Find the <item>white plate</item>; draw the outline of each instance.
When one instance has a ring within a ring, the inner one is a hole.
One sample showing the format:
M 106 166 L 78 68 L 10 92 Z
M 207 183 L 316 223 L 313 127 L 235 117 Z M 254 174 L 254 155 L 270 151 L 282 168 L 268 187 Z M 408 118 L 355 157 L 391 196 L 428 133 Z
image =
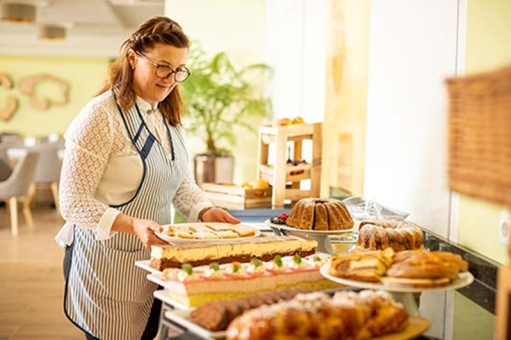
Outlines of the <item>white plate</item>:
M 174 310 L 165 312 L 165 317 L 169 320 L 195 334 L 207 339 L 211 338 L 216 339 L 223 339 L 226 335 L 225 331 L 216 332 L 210 331 L 194 323 L 190 319 L 190 314 L 191 310 Z
M 273 228 L 277 228 L 288 231 L 296 233 L 302 234 L 329 235 L 337 235 L 341 234 L 352 233 L 356 231 L 356 228 L 352 228 L 344 230 L 328 230 L 324 231 L 308 230 L 299 229 L 285 225 L 271 223 L 270 219 L 269 219 L 264 222 L 264 223 Z M 353 239 L 355 239 L 356 240 L 354 236 Z
M 150 266 L 150 260 L 144 260 L 142 261 L 136 261 L 135 264 L 138 267 L 146 270 L 153 274 L 159 274 L 163 273 L 161 271 Z
M 389 287 L 380 282 L 368 282 L 352 280 L 343 278 L 339 278 L 329 274 L 330 262 L 326 262 L 320 269 L 320 273 L 326 278 L 332 281 L 342 284 L 354 287 L 365 289 L 385 290 L 391 292 L 401 292 L 405 293 L 410 292 L 410 293 L 415 292 L 456 289 L 464 287 L 472 283 L 474 279 L 473 275 L 469 272 L 466 272 L 458 274 L 458 278 L 453 281 L 449 285 L 437 287 L 424 287 L 420 288 L 410 287 Z
M 233 240 L 248 239 L 259 237 L 262 232 L 257 228 L 247 224 L 237 224 L 241 226 L 247 227 L 255 231 L 255 235 L 247 237 L 229 238 L 205 239 L 194 239 L 182 238 L 170 236 L 164 233 L 155 233 L 158 237 L 172 244 L 191 243 L 220 242 L 225 243 L 229 243 L 233 241 Z M 211 223 L 180 223 L 170 224 L 174 227 L 183 228 L 188 227 L 209 225 L 216 226 L 226 226 L 235 227 L 236 225 L 225 223 Z M 170 225 L 163 225 L 164 229 Z
M 171 306 L 176 309 L 181 310 L 186 310 L 190 309 L 190 307 L 179 302 L 173 299 L 168 291 L 164 289 L 160 290 L 157 290 L 153 293 L 154 297 Z

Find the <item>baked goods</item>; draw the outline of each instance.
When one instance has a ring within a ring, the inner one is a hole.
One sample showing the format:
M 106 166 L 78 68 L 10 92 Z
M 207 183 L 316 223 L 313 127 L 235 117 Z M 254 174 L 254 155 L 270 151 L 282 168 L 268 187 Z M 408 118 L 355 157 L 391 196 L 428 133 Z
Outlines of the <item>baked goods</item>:
M 226 340 L 233 340 L 314 339 L 368 339 L 389 333 L 400 332 L 408 326 L 409 317 L 402 305 L 395 302 L 388 293 L 381 291 L 363 291 L 359 293 L 345 291 L 336 293 L 333 298 L 321 293 L 300 294 L 291 300 L 250 310 L 235 319 L 228 327 L 226 334 Z
M 150 266 L 156 269 L 161 270 L 168 268 L 180 268 L 183 264 L 188 263 L 194 266 L 206 265 L 215 262 L 221 263 L 240 262 L 248 262 L 255 257 L 262 261 L 271 260 L 277 255 L 286 256 L 298 254 L 303 257 L 314 254 L 317 246 L 317 241 L 289 236 L 266 236 L 248 239 L 233 239 L 228 242 L 224 241 L 220 243 L 211 242 L 205 243 L 189 243 L 174 245 L 152 246 Z
M 447 285 L 458 277 L 459 272 L 466 272 L 468 269 L 468 262 L 462 259 L 460 255 L 442 251 L 435 251 L 431 252 L 425 251 L 408 251 L 397 253 L 394 257 L 393 262 L 386 273 L 386 277 L 382 278 L 384 285 L 391 287 L 435 287 Z
M 390 247 L 384 250 L 370 251 L 357 251 L 350 253 L 337 255 L 330 260 L 329 274 L 336 277 L 367 282 L 381 282 L 387 287 L 398 287 L 417 288 L 438 287 L 447 285 L 458 278 L 458 274 L 468 270 L 468 262 L 462 259 L 460 255 L 442 251 L 436 251 L 430 252 L 424 249 L 409 251 L 394 252 Z
M 337 255 L 331 259 L 329 274 L 337 277 L 360 281 L 373 282 L 378 282 L 393 262 L 394 252 L 392 248 L 388 248 L 384 251 L 371 251 L 355 252 Z
M 361 221 L 359 227 L 359 235 L 357 241 L 357 249 L 378 250 L 382 250 L 390 247 L 397 252 L 405 250 L 411 250 L 423 248 L 423 233 L 420 228 L 403 221 L 391 220 L 375 220 L 373 221 Z
M 298 229 L 323 231 L 330 230 L 344 230 L 352 228 L 354 224 L 353 220 L 345 205 L 342 201 L 334 199 L 310 198 L 306 198 L 298 201 L 293 207 L 289 216 L 286 221 L 287 225 Z
M 165 269 L 160 277 L 161 283 L 171 298 L 187 306 L 193 307 L 202 305 L 208 302 L 242 297 L 261 293 L 277 291 L 293 288 L 316 290 L 334 289 L 342 286 L 323 277 L 318 269 L 330 258 L 328 254 L 318 254 L 302 258 L 298 255 L 285 257 L 276 256 L 274 260 L 263 262 L 255 259 L 249 263 L 241 263 L 237 262 L 220 265 L 215 264 L 211 265 L 194 267 L 186 264 L 183 269 L 171 268 Z
M 282 301 L 289 300 L 301 293 L 307 293 L 311 291 L 301 289 L 286 290 L 249 296 L 247 297 L 229 300 L 221 300 L 207 303 L 193 310 L 190 314 L 191 321 L 206 329 L 213 331 L 222 331 L 226 330 L 229 324 L 238 316 L 250 309 L 254 309 L 263 305 L 270 305 Z
M 250 226 L 242 224 L 214 223 L 205 223 L 203 224 L 197 223 L 195 224 L 185 224 L 167 225 L 163 226 L 163 234 L 179 239 L 194 240 L 206 240 L 234 238 L 252 237 L 256 236 L 256 229 Z

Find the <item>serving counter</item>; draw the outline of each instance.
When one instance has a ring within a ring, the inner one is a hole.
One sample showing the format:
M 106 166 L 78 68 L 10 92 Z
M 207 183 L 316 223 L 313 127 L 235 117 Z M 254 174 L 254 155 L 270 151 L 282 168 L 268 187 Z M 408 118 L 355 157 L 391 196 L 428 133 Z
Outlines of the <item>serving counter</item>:
M 474 275 L 474 281 L 468 286 L 455 290 L 433 291 L 421 293 L 418 302 L 420 315 L 431 322 L 430 328 L 421 336 L 416 339 L 443 340 L 478 340 L 493 339 L 495 330 L 495 306 L 496 286 L 498 263 L 435 235 L 425 231 L 425 247 L 429 250 L 438 250 L 447 251 L 459 254 L 469 263 L 469 271 Z M 172 305 L 164 302 L 164 307 L 162 313 L 160 339 L 177 340 L 183 340 L 188 339 L 193 340 L 208 339 L 181 328 L 165 317 L 165 313 L 173 309 Z M 231 213 L 246 223 L 261 223 L 271 217 L 278 215 L 286 210 L 255 209 L 251 210 L 230 211 Z M 332 240 L 334 249 L 345 246 Z

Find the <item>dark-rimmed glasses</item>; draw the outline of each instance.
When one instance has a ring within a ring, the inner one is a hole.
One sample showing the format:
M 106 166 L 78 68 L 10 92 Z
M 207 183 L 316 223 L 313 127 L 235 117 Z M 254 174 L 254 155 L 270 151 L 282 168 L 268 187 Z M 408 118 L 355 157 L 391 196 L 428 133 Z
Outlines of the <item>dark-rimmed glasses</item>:
M 170 75 L 174 74 L 174 80 L 179 83 L 181 83 L 187 80 L 191 73 L 185 66 L 181 66 L 176 69 L 175 70 L 168 66 L 167 65 L 159 64 L 152 60 L 142 53 L 137 51 L 136 53 L 140 56 L 148 60 L 152 64 L 156 67 L 155 75 L 159 78 L 164 79 L 168 78 Z

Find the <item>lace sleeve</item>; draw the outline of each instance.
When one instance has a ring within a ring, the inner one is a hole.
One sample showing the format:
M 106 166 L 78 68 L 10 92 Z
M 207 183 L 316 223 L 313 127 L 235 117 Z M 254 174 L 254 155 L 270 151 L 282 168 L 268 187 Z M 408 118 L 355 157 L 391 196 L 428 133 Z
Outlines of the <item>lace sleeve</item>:
M 89 104 L 80 113 L 71 124 L 65 135 L 65 154 L 62 169 L 60 187 L 60 205 L 62 216 L 66 221 L 86 227 L 95 227 L 100 221 L 102 216 L 109 207 L 105 204 L 95 199 L 94 194 L 107 164 L 114 140 L 114 132 L 112 118 L 100 105 Z
M 197 185 L 190 171 L 189 171 L 182 181 L 174 197 L 173 204 L 177 211 L 191 222 L 198 221 L 198 214 L 204 207 L 213 206 L 213 204 L 207 197 L 203 191 Z

